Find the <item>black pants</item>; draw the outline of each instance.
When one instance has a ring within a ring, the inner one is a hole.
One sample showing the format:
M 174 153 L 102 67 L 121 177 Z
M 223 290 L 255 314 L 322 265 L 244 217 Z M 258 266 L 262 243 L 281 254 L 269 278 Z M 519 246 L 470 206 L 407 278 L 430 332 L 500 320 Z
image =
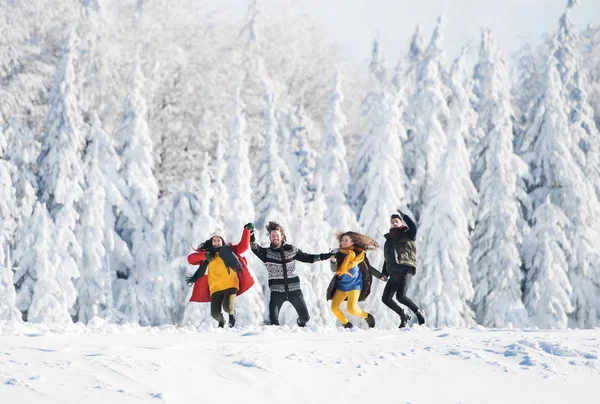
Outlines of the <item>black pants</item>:
M 237 288 L 232 288 L 216 292 L 211 295 L 211 317 L 220 322 L 224 321 L 222 311 L 221 306 L 225 312 L 229 314 L 233 314 L 234 310 L 234 303 L 237 292 Z
M 284 302 L 289 301 L 297 312 L 298 316 L 297 324 L 302 327 L 310 320 L 307 306 L 301 291 L 294 291 L 289 293 L 287 299 L 285 293 L 277 292 L 271 292 L 269 306 L 269 316 L 271 325 L 279 325 L 279 319 L 278 319 L 280 310 Z
M 418 306 L 409 298 L 406 295 L 407 290 L 413 275 L 412 274 L 409 269 L 401 269 L 403 270 L 392 272 L 392 273 L 387 282 L 383 292 L 382 299 L 383 303 L 395 312 L 401 317 L 402 321 L 406 321 L 404 310 L 393 300 L 393 295 L 396 294 L 396 298 L 398 302 L 407 306 L 415 313 L 419 310 Z

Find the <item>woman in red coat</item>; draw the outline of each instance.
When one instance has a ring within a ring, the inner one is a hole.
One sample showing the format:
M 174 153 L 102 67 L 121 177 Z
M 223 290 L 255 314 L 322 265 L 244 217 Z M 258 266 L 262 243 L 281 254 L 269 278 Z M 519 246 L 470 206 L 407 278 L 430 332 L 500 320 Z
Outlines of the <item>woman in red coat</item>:
M 190 301 L 211 303 L 211 316 L 217 321 L 220 328 L 224 327 L 224 319 L 221 308 L 229 315 L 229 327 L 235 326 L 234 304 L 235 297 L 244 292 L 253 285 L 254 281 L 248 271 L 246 260 L 240 255 L 249 248 L 251 230 L 255 227 L 250 222 L 244 228 L 240 243 L 236 245 L 225 244 L 223 233 L 219 230 L 215 231 L 210 238 L 201 244 L 197 250 L 188 256 L 188 262 L 193 265 L 201 265 L 193 276 L 186 278 L 186 283 L 195 285 Z

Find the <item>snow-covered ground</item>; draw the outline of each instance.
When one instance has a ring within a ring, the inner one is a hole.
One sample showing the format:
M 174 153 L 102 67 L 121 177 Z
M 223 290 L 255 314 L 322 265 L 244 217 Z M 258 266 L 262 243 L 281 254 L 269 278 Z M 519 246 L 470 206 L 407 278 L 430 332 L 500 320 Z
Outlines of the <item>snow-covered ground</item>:
M 34 324 L 0 323 L 0 403 L 144 403 L 153 402 L 186 403 L 364 403 L 378 402 L 393 403 L 598 403 L 600 378 L 600 329 L 552 331 L 539 330 L 437 329 L 416 326 L 403 330 L 347 330 L 330 328 L 260 327 L 233 329 L 143 328 L 136 325 L 114 326 L 94 318 L 87 328 L 80 324 L 60 328 Z

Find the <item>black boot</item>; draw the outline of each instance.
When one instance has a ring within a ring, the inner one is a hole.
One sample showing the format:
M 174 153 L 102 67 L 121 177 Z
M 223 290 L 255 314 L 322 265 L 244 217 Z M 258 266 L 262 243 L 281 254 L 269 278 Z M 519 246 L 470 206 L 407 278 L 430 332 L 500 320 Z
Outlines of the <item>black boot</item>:
M 351 329 L 353 328 L 353 324 L 350 322 L 345 323 L 347 324 L 343 324 L 343 327 L 347 329 Z
M 224 328 L 224 319 L 222 319 L 218 321 L 218 327 L 220 328 Z
M 403 328 L 407 326 L 408 321 L 410 318 L 403 310 L 400 316 L 401 320 L 401 322 L 398 328 Z
M 229 327 L 232 328 L 235 326 L 236 321 L 235 316 L 235 312 L 231 314 L 229 314 L 229 318 L 228 323 Z
M 301 318 L 297 318 L 297 325 L 300 327 L 305 327 L 306 325 L 306 323 L 301 320 L 299 319 Z
M 370 328 L 376 327 L 375 326 L 375 320 L 373 316 L 369 313 L 366 314 L 368 314 L 365 320 Z
M 425 323 L 425 319 L 423 310 L 421 309 L 420 309 L 415 313 L 418 321 L 419 325 L 423 325 Z

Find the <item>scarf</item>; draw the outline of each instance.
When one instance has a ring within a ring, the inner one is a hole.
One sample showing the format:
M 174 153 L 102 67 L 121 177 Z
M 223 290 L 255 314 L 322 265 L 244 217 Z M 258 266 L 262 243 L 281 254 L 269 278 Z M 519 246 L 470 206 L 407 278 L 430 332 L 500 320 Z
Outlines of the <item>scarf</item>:
M 364 260 L 366 254 L 360 249 L 355 247 L 353 248 L 351 247 L 347 249 L 339 249 L 339 252 L 346 255 L 343 262 L 339 265 L 335 275 L 341 276 L 345 274 L 352 276 L 348 271 L 353 268 Z
M 215 257 L 218 252 L 219 255 L 224 262 L 228 270 L 228 273 L 230 273 L 230 269 L 233 269 L 236 273 L 240 274 L 242 271 L 242 267 L 240 262 L 236 255 L 234 254 L 229 245 L 224 245 L 223 247 L 217 247 L 209 246 L 207 250 L 208 252 L 205 263 L 212 261 Z

